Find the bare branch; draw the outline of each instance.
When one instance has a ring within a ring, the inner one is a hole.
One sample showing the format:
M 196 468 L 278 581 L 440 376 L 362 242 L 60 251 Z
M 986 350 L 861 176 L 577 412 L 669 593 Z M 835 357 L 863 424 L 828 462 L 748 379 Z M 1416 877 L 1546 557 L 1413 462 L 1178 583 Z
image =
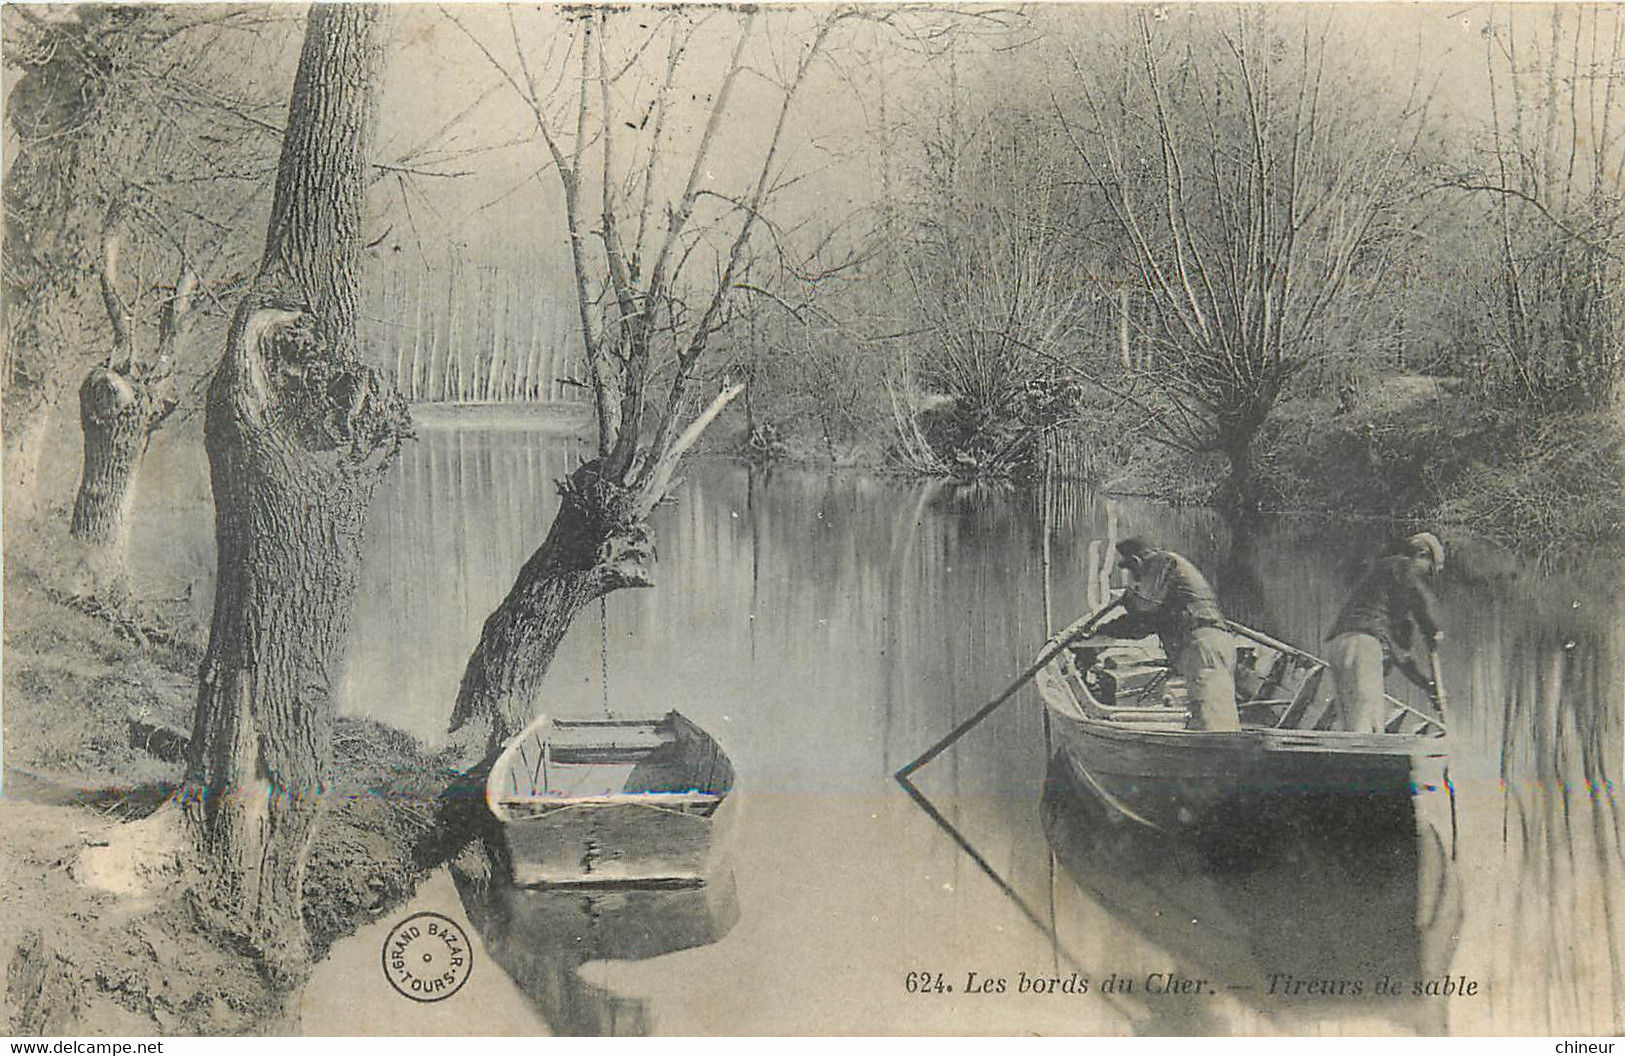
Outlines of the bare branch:
M 135 365 L 135 351 L 132 338 L 133 322 L 131 310 L 118 291 L 119 278 L 119 265 L 123 239 L 120 229 L 127 211 L 122 202 L 110 208 L 103 230 L 103 256 L 99 274 L 100 290 L 113 332 L 113 342 L 106 364 L 109 368 L 128 373 Z
M 697 443 L 706 428 L 718 417 L 728 404 L 745 390 L 744 383 L 737 383 L 721 391 L 700 415 L 694 419 L 679 437 L 654 461 L 640 486 L 640 512 L 645 518 L 666 495 L 677 467 L 684 454 Z

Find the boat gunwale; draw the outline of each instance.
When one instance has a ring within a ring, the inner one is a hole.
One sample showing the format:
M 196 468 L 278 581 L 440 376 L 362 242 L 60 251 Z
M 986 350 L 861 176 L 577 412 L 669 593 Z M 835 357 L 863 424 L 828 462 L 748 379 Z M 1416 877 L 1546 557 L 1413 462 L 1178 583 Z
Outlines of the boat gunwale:
M 1154 728 L 1135 721 L 1097 718 L 1086 711 L 1061 667 L 1066 650 L 1060 649 L 1038 673 L 1034 683 L 1047 711 L 1079 729 L 1081 734 L 1101 740 L 1135 741 L 1160 749 L 1258 750 L 1270 755 L 1317 754 L 1332 756 L 1373 756 L 1448 757 L 1448 732 L 1439 720 L 1412 709 L 1385 693 L 1387 700 L 1417 714 L 1430 724 L 1427 732 L 1400 733 L 1289 729 L 1273 727 L 1247 727 L 1231 731 Z M 1057 646 L 1058 638 L 1045 643 L 1046 650 Z M 1091 695 L 1090 699 L 1104 710 L 1108 708 Z
M 728 793 L 720 794 L 691 791 L 684 792 L 611 793 L 586 796 L 544 796 L 526 797 L 508 796 L 501 801 L 504 805 L 543 804 L 556 809 L 586 806 L 637 806 L 665 810 L 675 813 L 687 812 L 673 809 L 666 804 L 692 804 L 720 803 L 727 798 Z M 519 822 L 542 816 L 538 814 L 509 820 Z
M 556 813 L 558 809 L 579 806 L 635 806 L 693 817 L 712 817 L 734 790 L 731 779 L 728 789 L 720 793 L 706 793 L 696 790 L 635 793 L 622 792 L 575 797 L 542 795 L 525 796 L 498 790 L 495 783 L 512 771 L 514 754 L 537 731 L 536 741 L 546 743 L 538 732 L 550 724 L 565 729 L 601 727 L 615 729 L 672 725 L 674 729 L 686 727 L 709 742 L 732 773 L 732 764 L 720 743 L 700 726 L 674 709 L 655 719 L 562 719 L 542 713 L 506 741 L 493 763 L 485 783 L 485 796 L 488 809 L 500 824 L 516 824 L 528 822 Z M 661 804 L 679 802 L 716 803 L 713 810 L 704 815 L 696 815 Z M 542 803 L 554 808 L 537 814 L 514 816 L 509 806 Z

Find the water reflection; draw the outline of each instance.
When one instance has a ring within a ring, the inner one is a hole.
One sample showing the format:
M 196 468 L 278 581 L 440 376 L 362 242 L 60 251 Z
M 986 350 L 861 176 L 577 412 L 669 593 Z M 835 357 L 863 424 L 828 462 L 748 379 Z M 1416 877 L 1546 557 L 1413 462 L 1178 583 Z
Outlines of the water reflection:
M 581 967 L 590 963 L 644 960 L 716 942 L 734 926 L 740 914 L 732 870 L 723 866 L 707 885 L 677 888 L 520 888 L 504 885 L 494 887 L 458 880 L 464 907 L 490 957 L 514 979 L 556 1034 L 572 1036 L 643 1036 L 651 1033 L 652 1013 L 647 999 L 621 995 L 606 983 L 588 979 Z
M 566 638 L 539 705 L 557 714 L 600 714 L 606 697 L 627 713 L 681 710 L 714 734 L 734 760 L 751 807 L 732 851 L 745 901 L 739 925 L 717 943 L 688 952 L 690 972 L 638 975 L 655 1026 L 668 1031 L 1122 1030 L 1168 1009 L 901 1003 L 900 972 L 927 957 L 946 969 L 1002 960 L 1013 968 L 1058 962 L 1051 942 L 890 779 L 890 774 L 974 711 L 1030 662 L 1046 634 L 1044 536 L 1032 501 L 1008 492 L 957 493 L 939 485 L 792 469 L 763 473 L 724 463 L 694 463 L 674 505 L 657 512 L 660 586 L 610 597 L 605 628 L 591 613 Z M 1615 562 L 1601 560 L 1577 573 L 1545 576 L 1494 553 L 1455 543 L 1440 594 L 1449 637 L 1443 650 L 1460 829 L 1461 936 L 1447 967 L 1485 982 L 1481 998 L 1449 1002 L 1438 1019 L 1364 1021 L 1364 1008 L 1317 1008 L 1319 1029 L 1620 1033 L 1625 874 L 1617 796 L 1625 719 L 1625 614 Z M 557 504 L 554 483 L 581 454 L 575 445 L 530 433 L 424 431 L 379 494 L 340 698 L 348 711 L 374 715 L 427 739 L 439 737 L 478 629 L 542 534 Z M 1111 540 L 1139 534 L 1183 552 L 1211 575 L 1231 613 L 1280 638 L 1318 649 L 1347 591 L 1347 575 L 1384 535 L 1364 525 L 1276 517 L 1233 528 L 1208 512 L 1094 498 L 1072 489 L 1054 497 L 1048 565 L 1054 621 L 1063 624 L 1091 607 Z M 922 790 L 1091 971 L 1152 971 L 1174 954 L 1055 864 L 1039 811 L 1047 755 L 1037 699 L 1022 694 L 916 777 Z M 1281 1029 L 1254 1006 L 1233 998 L 1191 1012 L 1190 1029 L 1257 1033 Z M 1319 926 L 1287 877 L 1260 897 L 1281 913 L 1280 933 Z M 709 990 L 703 1007 L 692 999 L 696 979 Z
M 1172 841 L 1108 814 L 1094 797 L 1073 786 L 1063 765 L 1051 763 L 1040 807 L 1046 838 L 1064 872 L 1081 891 L 1168 954 L 1177 968 L 1162 967 L 1163 974 L 1212 981 L 1235 999 L 1271 1016 L 1281 1028 L 1352 1014 L 1382 1016 L 1401 1029 L 1437 1034 L 1447 1025 L 1441 1000 L 1411 996 L 1412 984 L 1438 978 L 1448 969 L 1457 944 L 1463 908 L 1459 878 L 1438 830 L 1426 824 L 1413 828 L 1414 839 L 1392 841 L 1380 848 L 1353 844 L 1330 832 L 1291 843 L 1280 855 L 1251 861 L 1243 868 L 1214 870 L 1208 857 L 1186 842 Z M 1167 1021 L 1167 1012 L 1189 1012 L 1189 1002 L 1152 1002 L 1152 1029 L 1183 1033 L 1213 1025 L 1209 1019 Z M 1402 982 L 1402 997 L 1377 997 L 1373 992 L 1378 978 Z

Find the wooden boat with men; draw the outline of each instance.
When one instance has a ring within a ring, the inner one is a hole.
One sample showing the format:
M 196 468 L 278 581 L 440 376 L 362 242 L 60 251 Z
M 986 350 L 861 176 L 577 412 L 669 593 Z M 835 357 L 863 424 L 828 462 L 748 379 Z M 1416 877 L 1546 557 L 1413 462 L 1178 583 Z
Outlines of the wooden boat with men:
M 542 716 L 509 741 L 498 757 L 487 780 L 487 802 L 503 831 L 515 884 L 522 885 L 621 884 L 676 886 L 703 883 L 714 865 L 735 773 L 727 756 L 708 733 L 674 710 L 661 717 L 645 719 L 571 719 Z
M 1045 646 L 1054 656 L 1037 673 L 1037 686 L 1049 717 L 1055 751 L 1080 789 L 1100 798 L 1114 817 L 1172 834 L 1276 836 L 1293 827 L 1360 826 L 1413 822 L 1412 800 L 1449 792 L 1444 722 L 1388 696 L 1389 715 L 1383 732 L 1363 733 L 1335 729 L 1334 685 L 1324 661 L 1262 633 L 1230 623 L 1238 647 L 1235 676 L 1241 731 L 1187 730 L 1186 689 L 1153 638 L 1134 642 L 1088 638 L 1062 646 L 1075 632 L 1069 627 Z

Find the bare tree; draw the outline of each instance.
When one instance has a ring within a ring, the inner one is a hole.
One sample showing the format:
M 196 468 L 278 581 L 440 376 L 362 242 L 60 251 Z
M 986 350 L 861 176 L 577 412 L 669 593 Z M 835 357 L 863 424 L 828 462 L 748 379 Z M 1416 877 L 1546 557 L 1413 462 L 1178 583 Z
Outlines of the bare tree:
M 6 61 L 19 76 L 7 99 L 10 156 L 5 187 L 4 306 L 7 330 L 4 400 L 8 507 L 31 512 L 40 441 L 52 407 L 80 382 L 90 461 L 74 532 L 96 551 L 121 534 L 114 522 L 135 474 L 114 451 L 139 452 L 144 443 L 106 442 L 103 413 L 151 402 L 131 397 L 158 364 L 150 332 L 167 308 L 187 305 L 179 277 L 194 260 L 200 281 L 230 284 L 252 256 L 248 217 L 270 186 L 279 121 L 268 86 L 276 78 L 280 34 L 290 15 L 245 8 L 86 5 L 74 8 L 6 9 Z M 200 317 L 212 317 L 215 297 L 205 289 L 194 305 Z M 169 341 L 169 369 L 187 373 L 176 339 Z M 246 75 L 224 82 L 209 72 L 233 64 Z
M 185 262 L 161 306 L 156 347 L 149 360 L 143 363 L 137 353 L 133 308 L 120 290 L 119 262 L 122 250 L 121 207 L 116 205 L 105 232 L 99 283 L 114 338 L 106 361 L 90 369 L 79 389 L 81 426 L 84 438 L 83 469 L 72 515 L 70 534 L 86 546 L 94 589 L 121 585 L 126 576 L 125 561 L 129 529 L 127 514 L 135 493 L 135 478 L 152 434 L 178 406 L 178 395 L 174 374 L 178 345 L 193 321 L 192 304 L 199 283 L 195 271 Z
M 1217 498 L 1225 507 L 1257 503 L 1254 439 L 1294 374 L 1328 354 L 1321 326 L 1382 259 L 1372 250 L 1388 238 L 1396 205 L 1410 194 L 1411 158 L 1424 125 L 1424 101 L 1416 87 L 1396 106 L 1360 101 L 1359 87 L 1337 69 L 1331 22 L 1321 16 L 1263 10 L 1228 11 L 1214 16 L 1186 11 L 1176 22 L 1144 10 L 1131 13 L 1116 56 L 1072 55 L 1073 76 L 1053 103 L 1098 208 L 1114 219 L 1129 272 L 1143 291 L 1149 317 L 1136 320 L 1136 337 L 1152 355 L 1137 400 L 1164 440 L 1192 452 L 1221 452 L 1231 467 Z
M 1625 203 L 1620 188 L 1625 175 L 1625 152 L 1619 128 L 1625 101 L 1625 72 L 1617 67 L 1625 26 L 1617 10 L 1551 7 L 1544 27 L 1520 12 L 1486 24 L 1484 31 L 1485 64 L 1490 76 L 1491 128 L 1484 162 L 1450 180 L 1450 185 L 1486 198 L 1495 239 L 1495 266 L 1487 281 L 1477 284 L 1482 304 L 1495 323 L 1486 336 L 1492 352 L 1478 373 L 1479 382 L 1524 407 L 1588 410 L 1620 404 L 1625 368 L 1619 288 L 1625 269 Z
M 652 20 L 594 8 L 565 12 L 567 33 L 522 33 L 510 12 L 506 44 L 485 40 L 454 12 L 451 17 L 529 109 L 562 192 L 578 314 L 597 421 L 597 455 L 560 483 L 562 505 L 543 543 L 521 570 L 513 589 L 487 621 L 464 675 L 450 722 L 476 759 L 528 722 L 533 698 L 567 629 L 584 605 L 617 589 L 652 585 L 653 542 L 647 518 L 669 492 L 679 461 L 744 386 L 725 381 L 702 409 L 692 397 L 707 353 L 734 313 L 749 246 L 770 199 L 796 177 L 784 173 L 780 153 L 798 94 L 835 26 L 854 13 L 845 9 L 818 11 L 799 47 L 760 48 L 760 56 L 790 55 L 783 65 L 757 65 L 751 47 L 760 21 L 780 17 L 722 9 L 665 11 Z M 720 188 L 711 171 L 736 169 L 739 155 L 723 166 L 717 143 L 735 117 L 734 98 L 743 79 L 767 86 L 772 117 L 739 188 Z M 675 115 L 679 98 L 704 100 L 700 118 L 686 141 Z M 726 59 L 713 77 L 700 50 L 725 42 Z
M 312 7 L 290 103 L 264 257 L 232 324 L 226 351 L 209 388 L 204 432 L 215 499 L 218 572 L 212 627 L 204 661 L 185 784 L 180 797 L 186 822 L 218 883 L 206 900 L 219 927 L 248 941 L 281 982 L 298 979 L 309 961 L 300 900 L 306 860 L 332 755 L 331 672 L 344 642 L 360 564 L 362 528 L 375 486 L 408 427 L 404 405 L 377 371 L 359 361 L 356 334 L 363 203 L 384 32 L 384 13 L 379 5 L 321 4 Z
M 1056 362 L 1073 349 L 1092 286 L 1086 258 L 1069 232 L 1069 203 L 1061 189 L 1065 176 L 1054 151 L 1044 152 L 1031 116 L 999 106 L 979 107 L 967 121 L 962 103 L 950 102 L 951 119 L 923 142 L 926 172 L 902 262 L 914 299 L 914 323 L 894 385 L 899 455 L 916 470 L 958 476 L 1003 475 L 1035 458 L 1040 437 L 1068 420 L 1077 385 Z

